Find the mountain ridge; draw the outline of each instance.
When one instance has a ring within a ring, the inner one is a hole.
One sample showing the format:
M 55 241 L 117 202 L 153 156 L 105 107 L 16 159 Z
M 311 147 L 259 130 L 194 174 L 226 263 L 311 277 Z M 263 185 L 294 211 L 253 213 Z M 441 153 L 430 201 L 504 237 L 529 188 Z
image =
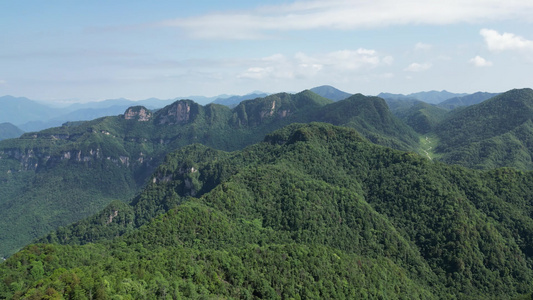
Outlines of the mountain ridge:
M 12 138 L 16 138 L 20 136 L 25 132 L 19 128 L 11 123 L 7 122 L 3 122 L 5 123 L 0 123 L 0 140 L 2 140 Z
M 407 95 L 399 94 L 381 93 L 376 96 L 386 99 L 415 99 L 431 104 L 437 104 L 451 98 L 458 97 L 466 96 L 466 93 L 452 93 L 445 90 L 439 91 L 431 90 L 433 91 L 425 91 L 421 92 L 411 93 Z
M 481 103 L 482 102 L 498 95 L 502 93 L 500 93 L 475 92 L 477 93 L 470 94 L 465 96 L 450 98 L 437 104 L 439 105 L 437 106 L 451 110 L 459 107 L 468 106 Z
M 294 95 L 282 93 L 243 102 L 233 109 L 217 104 L 200 105 L 190 100 L 180 100 L 154 113 L 141 105 L 127 109 L 124 114 L 116 117 L 105 117 L 85 122 L 66 123 L 61 127 L 23 134 L 20 138 L 0 142 L 0 179 L 3 183 L 0 187 L 0 192 L 4 195 L 1 226 L 10 229 L 0 232 L 0 255 L 5 256 L 24 244 L 55 227 L 68 224 L 101 208 L 113 200 L 125 201 L 145 184 L 151 173 L 169 151 L 194 143 L 202 143 L 219 149 L 236 150 L 260 140 L 268 133 L 294 122 L 331 121 L 343 125 L 342 119 L 335 119 L 337 114 L 352 110 L 355 118 L 346 120 L 347 126 L 360 127 L 362 133 L 376 142 L 404 149 L 416 148 L 417 140 L 414 133 L 409 137 L 400 139 L 398 132 L 407 132 L 411 130 L 392 116 L 380 98 L 367 100 L 362 94 L 353 99 L 333 102 L 308 91 L 304 91 Z M 15 218 L 25 208 L 35 214 L 34 218 Z M 377 124 L 370 119 L 382 119 L 389 123 Z M 23 182 L 30 183 L 31 190 L 24 189 Z M 70 200 L 77 209 L 68 211 Z M 68 196 L 62 196 L 61 189 L 69 190 Z M 62 201 L 52 202 L 52 197 L 59 197 Z M 109 184 L 102 184 L 98 181 L 106 180 Z M 98 195 L 98 199 L 93 199 L 92 195 Z M 108 185 L 116 187 L 107 190 Z M 43 203 L 42 198 L 49 199 Z
M 475 105 L 470 106 L 453 113 L 434 130 L 439 137 L 440 141 L 436 151 L 443 154 L 442 160 L 460 162 L 465 165 L 478 168 L 484 165 L 489 165 L 493 167 L 510 166 L 529 169 L 533 167 L 531 155 L 533 149 L 530 142 L 533 135 L 532 119 L 533 111 L 533 89 L 514 89 Z M 491 156 L 501 156 L 495 159 Z

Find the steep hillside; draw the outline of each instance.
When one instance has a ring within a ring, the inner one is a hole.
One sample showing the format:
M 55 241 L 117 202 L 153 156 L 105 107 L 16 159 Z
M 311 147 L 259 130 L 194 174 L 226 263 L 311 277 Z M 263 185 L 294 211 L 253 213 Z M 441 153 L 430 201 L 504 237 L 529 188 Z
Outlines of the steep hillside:
M 313 121 L 318 121 L 330 123 L 336 125 L 342 125 L 357 129 L 361 134 L 373 142 L 377 144 L 403 150 L 413 150 L 417 148 L 418 138 L 416 133 L 408 126 L 391 113 L 386 103 L 382 98 L 365 96 L 361 94 L 355 94 L 348 98 L 326 106 L 321 110 L 317 114 Z
M 145 184 L 147 178 L 168 151 L 197 142 L 224 149 L 236 149 L 251 142 L 239 139 L 232 141 L 229 137 L 232 128 L 226 123 L 232 113 L 228 108 L 218 105 L 201 106 L 190 101 L 179 101 L 154 114 L 143 107 L 133 107 L 118 117 L 107 117 L 88 122 L 72 123 L 36 133 L 27 133 L 18 139 L 6 140 L 0 143 L 0 208 L 0 225 L 3 229 L 0 233 L 0 256 L 7 256 L 20 247 L 54 228 L 71 223 L 97 211 L 115 199 L 127 201 Z
M 440 91 L 430 91 L 414 93 L 409 94 L 408 97 L 418 99 L 427 103 L 433 104 L 437 104 L 442 102 L 448 99 L 458 97 L 465 96 L 468 94 L 464 93 L 454 93 L 444 90 Z
M 284 93 L 242 102 L 232 110 L 225 106 L 214 104 L 202 106 L 190 100 L 180 100 L 154 113 L 142 106 L 130 107 L 122 116 L 101 118 L 88 122 L 77 122 L 35 133 L 27 133 L 18 139 L 0 141 L 0 229 L 0 256 L 7 256 L 34 239 L 57 227 L 69 224 L 99 210 L 113 200 L 126 201 L 142 187 L 154 169 L 168 152 L 193 143 L 199 143 L 223 150 L 236 150 L 259 141 L 268 133 L 294 122 L 327 121 L 360 129 L 363 134 L 374 142 L 405 149 L 415 149 L 417 139 L 411 136 L 404 137 L 405 132 L 415 135 L 411 130 L 391 115 L 381 99 L 368 98 L 361 96 L 334 103 L 309 91 L 305 91 L 294 95 Z
M 477 93 L 472 94 L 460 97 L 456 97 L 448 99 L 438 104 L 438 106 L 447 109 L 451 110 L 459 107 L 468 106 L 481 103 L 482 102 L 500 94 L 498 93 L 477 92 Z
M 456 163 L 476 168 L 491 168 L 503 166 L 509 166 L 524 169 L 533 169 L 533 163 L 531 155 L 533 151 L 533 89 L 518 89 L 509 91 L 478 104 L 467 107 L 452 114 L 434 130 L 440 139 L 440 144 L 436 150 L 442 154 L 442 160 L 451 163 Z
M 157 169 L 146 188 L 130 205 L 115 202 L 97 216 L 53 233 L 43 240 L 65 244 L 42 244 L 30 245 L 0 265 L 0 297 L 11 298 L 75 297 L 176 298 L 213 298 L 286 299 L 292 298 L 333 299 L 455 299 L 509 298 L 532 292 L 533 225 L 531 199 L 533 192 L 533 174 L 504 169 L 482 172 L 432 162 L 412 153 L 401 152 L 369 143 L 354 130 L 320 123 L 294 124 L 268 135 L 263 142 L 229 154 L 199 145 L 188 146 L 167 156 L 164 163 Z
M 391 99 L 386 101 L 392 113 L 420 134 L 425 134 L 433 131 L 437 124 L 444 120 L 448 112 L 448 110 L 417 100 L 395 100 Z

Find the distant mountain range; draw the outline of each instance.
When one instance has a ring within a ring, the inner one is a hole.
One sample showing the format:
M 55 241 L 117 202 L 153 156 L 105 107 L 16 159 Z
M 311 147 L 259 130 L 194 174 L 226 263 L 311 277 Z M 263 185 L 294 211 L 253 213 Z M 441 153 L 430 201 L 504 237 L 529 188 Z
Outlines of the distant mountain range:
M 219 98 L 215 99 L 212 103 L 224 105 L 229 107 L 232 108 L 239 104 L 241 102 L 245 100 L 247 100 L 264 97 L 268 96 L 268 94 L 267 93 L 259 92 L 255 92 L 242 96 L 233 96 L 225 98 Z
M 347 93 L 328 85 L 324 85 L 322 86 L 316 87 L 309 89 L 314 93 L 330 100 L 337 101 L 345 99 L 351 96 L 352 94 Z M 218 98 L 211 103 L 213 103 L 225 105 L 231 108 L 235 107 L 238 104 L 243 101 L 258 98 L 265 97 L 269 94 L 257 91 L 243 96 L 235 96 L 220 98 Z
M 406 95 L 401 94 L 381 93 L 377 96 L 386 99 L 415 99 L 431 104 L 437 104 L 442 102 L 448 99 L 452 98 L 461 97 L 469 94 L 463 93 L 452 93 L 444 90 L 442 91 L 430 91 L 413 93 Z
M 233 95 L 220 95 L 215 97 L 193 96 L 163 100 L 155 98 L 135 101 L 122 98 L 86 103 L 76 103 L 60 108 L 47 105 L 43 102 L 20 97 L 6 96 L 0 97 L 0 104 L 3 108 L 0 114 L 0 122 L 9 122 L 26 132 L 32 132 L 58 126 L 66 122 L 85 120 L 92 120 L 100 117 L 118 115 L 130 106 L 141 105 L 153 110 L 158 109 L 170 104 L 179 99 L 189 99 L 201 104 L 213 103 L 225 105 L 232 108 L 242 101 L 268 96 L 265 92 L 254 92 L 243 96 Z M 432 91 L 409 94 L 410 95 L 382 93 L 378 95 L 388 101 L 396 99 L 416 99 L 429 103 L 439 103 L 447 99 L 448 102 L 441 104 L 443 108 L 451 109 L 461 106 L 476 104 L 496 94 L 482 93 L 471 94 L 466 98 L 462 97 L 468 94 L 457 94 L 444 91 L 438 92 Z M 311 91 L 325 98 L 336 101 L 348 98 L 350 94 L 327 85 L 312 88 Z M 458 98 L 453 100 L 450 98 Z
M 190 99 L 202 103 L 208 103 L 215 99 L 223 99 L 229 95 L 221 95 L 217 97 L 212 97 L 194 96 L 163 100 L 155 98 L 151 98 L 143 100 L 135 101 L 122 98 L 101 101 L 82 103 L 75 103 L 65 107 L 54 107 L 43 102 L 32 100 L 22 97 L 4 96 L 0 98 L 0 104 L 3 108 L 0 113 L 0 121 L 9 122 L 27 132 L 39 131 L 48 128 L 59 126 L 65 122 L 76 121 L 87 121 L 106 116 L 118 115 L 129 107 L 137 105 L 142 105 L 151 109 L 158 109 L 170 104 L 180 99 Z
M 0 122 L 9 122 L 23 129 L 21 125 L 27 122 L 42 120 L 47 120 L 54 117 L 57 112 L 57 110 L 49 106 L 44 105 L 38 102 L 22 97 L 4 96 L 0 98 L 0 105 L 3 109 L 0 109 Z
M 438 106 L 446 109 L 452 110 L 456 108 L 461 107 L 468 106 L 480 103 L 495 96 L 499 95 L 499 93 L 476 92 L 476 93 L 464 96 L 456 97 L 447 99 L 439 103 L 438 102 Z

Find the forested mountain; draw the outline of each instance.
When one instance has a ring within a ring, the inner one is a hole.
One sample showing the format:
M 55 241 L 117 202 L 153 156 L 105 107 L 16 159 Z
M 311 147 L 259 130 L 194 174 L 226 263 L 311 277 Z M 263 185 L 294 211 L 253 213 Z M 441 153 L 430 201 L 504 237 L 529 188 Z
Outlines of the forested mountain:
M 412 93 L 407 95 L 400 94 L 382 93 L 378 94 L 378 98 L 379 97 L 386 99 L 415 99 L 431 104 L 437 104 L 442 102 L 448 99 L 465 96 L 468 94 L 464 93 L 452 93 L 445 90 L 441 91 L 432 91 Z
M 145 184 L 147 179 L 168 152 L 193 143 L 198 143 L 224 150 L 235 150 L 259 141 L 269 132 L 295 122 L 321 121 L 355 128 L 373 142 L 405 150 L 416 150 L 418 139 L 416 133 L 391 114 L 383 99 L 358 95 L 334 103 L 309 91 L 305 91 L 294 95 L 284 93 L 242 102 L 233 109 L 217 104 L 202 106 L 189 100 L 181 100 L 155 112 L 140 106 L 129 108 L 122 116 L 101 118 L 88 122 L 76 122 L 34 133 L 27 133 L 19 138 L 0 142 L 0 237 L 0 256 L 7 256 L 32 240 L 59 226 L 66 225 L 97 211 L 113 200 L 125 201 L 135 194 Z
M 30 132 L 43 130 L 49 128 L 61 126 L 64 122 L 86 121 L 90 121 L 99 118 L 107 116 L 114 116 L 118 115 L 122 113 L 128 108 L 133 105 L 129 104 L 130 105 L 117 105 L 108 107 L 98 108 L 85 108 L 77 109 L 71 112 L 66 113 L 59 116 L 48 119 L 45 121 L 30 121 L 19 126 L 27 132 Z
M 480 103 L 495 96 L 500 95 L 498 93 L 477 92 L 469 95 L 458 97 L 451 98 L 439 103 L 438 106 L 443 108 L 452 110 L 453 109 L 464 106 L 468 106 Z
M 331 100 L 336 101 L 343 100 L 351 96 L 353 94 L 347 93 L 345 92 L 328 85 L 325 85 L 321 86 L 315 87 L 309 90 L 321 96 Z
M 239 104 L 241 102 L 245 100 L 260 98 L 268 96 L 268 94 L 260 92 L 256 92 L 248 94 L 241 96 L 233 96 L 225 98 L 218 98 L 216 99 L 211 103 L 224 105 L 229 107 L 232 108 Z
M 446 109 L 421 101 L 412 99 L 413 100 L 405 99 L 388 99 L 386 101 L 392 113 L 420 134 L 425 134 L 434 130 L 435 126 L 444 120 L 449 111 Z
M 533 173 L 505 169 L 481 172 L 431 161 L 413 153 L 403 152 L 369 143 L 354 130 L 321 123 L 291 125 L 266 136 L 263 142 L 231 153 L 216 150 L 200 145 L 191 145 L 169 154 L 154 173 L 145 189 L 128 205 L 116 201 L 96 216 L 52 233 L 44 240 L 63 244 L 42 244 L 30 245 L 0 265 L 0 296 L 8 299 L 58 297 L 77 299 L 124 297 L 130 299 L 187 298 L 312 299 L 499 299 L 530 295 L 533 289 L 533 223 L 532 216 Z
M 440 140 L 436 151 L 441 154 L 441 158 L 444 162 L 455 163 L 475 168 L 492 168 L 506 166 L 522 169 L 533 169 L 532 155 L 533 151 L 533 89 L 516 89 L 504 93 L 476 105 L 472 105 L 453 113 L 436 127 L 435 132 Z
M 355 128 L 364 136 L 373 142 L 377 144 L 403 150 L 416 150 L 418 147 L 418 136 L 412 129 L 392 114 L 389 109 L 386 103 L 382 98 L 376 97 L 365 96 L 361 94 L 355 94 L 346 99 L 334 103 L 326 106 L 318 112 L 317 116 L 310 121 L 318 121 Z
M 20 136 L 25 132 L 23 131 L 14 125 L 8 122 L 4 122 L 6 123 L 0 123 L 0 140 L 2 140 L 12 138 L 16 138 Z
M 35 101 L 22 97 L 15 97 L 7 95 L 0 97 L 0 104 L 2 108 L 0 111 L 0 122 L 8 122 L 18 126 L 27 122 L 41 119 L 42 118 L 49 118 L 55 115 L 55 111 L 53 108 L 43 105 Z
M 228 95 L 220 95 L 220 97 L 214 97 L 192 96 L 189 98 L 163 99 L 152 98 L 136 101 L 123 98 L 89 102 L 85 103 L 76 103 L 66 106 L 55 106 L 48 103 L 31 100 L 23 97 L 4 96 L 0 97 L 0 104 L 3 108 L 0 114 L 0 121 L 5 122 L 11 122 L 26 132 L 33 131 L 38 131 L 53 127 L 57 127 L 66 122 L 93 120 L 100 117 L 117 115 L 125 111 L 128 107 L 141 105 L 151 109 L 159 109 L 180 99 L 191 99 L 199 103 L 208 103 L 216 99 L 222 99 Z

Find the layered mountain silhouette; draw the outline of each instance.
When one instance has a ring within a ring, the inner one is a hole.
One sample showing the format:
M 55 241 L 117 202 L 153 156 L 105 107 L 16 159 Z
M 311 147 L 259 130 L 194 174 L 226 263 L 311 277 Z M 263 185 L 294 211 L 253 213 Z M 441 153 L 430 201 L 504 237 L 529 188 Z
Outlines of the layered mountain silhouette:
M 437 104 L 440 107 L 451 110 L 459 107 L 468 106 L 481 103 L 481 102 L 499 95 L 499 93 L 478 92 L 469 95 L 458 97 L 451 98 L 441 102 Z
M 413 93 L 407 95 L 401 94 L 381 93 L 376 96 L 386 99 L 386 100 L 391 99 L 414 99 L 422 101 L 431 104 L 438 104 L 444 101 L 452 98 L 461 97 L 469 95 L 465 93 L 452 93 L 445 90 L 440 91 L 429 91 Z
M 442 154 L 442 160 L 449 163 L 456 163 L 475 168 L 491 168 L 507 166 L 523 169 L 533 169 L 532 155 L 533 147 L 533 89 L 516 89 L 504 93 L 478 104 L 470 106 L 452 113 L 435 128 L 435 132 L 440 140 L 436 152 Z
M 421 101 L 413 99 L 388 99 L 386 102 L 392 113 L 411 127 L 417 132 L 421 134 L 426 134 L 433 131 L 436 125 L 443 121 L 448 114 L 449 110 Z
M 256 98 L 260 98 L 268 96 L 268 94 L 267 93 L 259 92 L 255 92 L 253 93 L 248 94 L 241 96 L 233 96 L 222 98 L 218 98 L 216 99 L 211 103 L 224 105 L 229 107 L 232 108 L 239 104 L 241 102 L 245 100 L 255 99 Z

